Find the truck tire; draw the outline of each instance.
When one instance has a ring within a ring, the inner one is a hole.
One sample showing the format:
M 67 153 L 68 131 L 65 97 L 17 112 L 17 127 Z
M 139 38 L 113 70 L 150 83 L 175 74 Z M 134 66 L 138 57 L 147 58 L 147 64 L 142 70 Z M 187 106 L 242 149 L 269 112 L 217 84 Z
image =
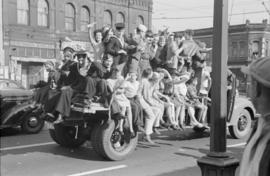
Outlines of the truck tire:
M 232 137 L 236 139 L 244 138 L 245 137 L 250 134 L 252 126 L 252 119 L 251 115 L 248 110 L 244 109 L 243 109 L 241 113 L 240 112 L 237 118 L 237 124 L 235 125 L 229 126 L 229 132 Z
M 132 138 L 130 136 L 128 128 L 124 128 L 124 137 L 116 128 L 115 130 L 116 125 L 116 121 L 112 120 L 105 123 L 104 123 L 103 127 L 102 127 L 100 135 L 101 135 L 101 153 L 104 154 L 105 159 L 112 160 L 110 161 L 115 161 L 122 160 L 126 158 L 135 150 L 138 140 L 138 136 L 136 133 L 136 136 Z
M 31 112 L 27 114 L 26 113 L 25 117 L 23 117 L 21 124 L 22 131 L 25 133 L 30 134 L 34 134 L 38 133 L 43 129 L 44 125 L 44 119 L 43 121 L 40 117 L 40 113 L 36 112 Z
M 56 133 L 54 129 L 49 129 L 49 133 L 51 137 L 56 143 L 60 145 L 60 144 L 56 137 Z
M 87 139 L 86 139 L 85 135 L 82 134 L 82 127 L 78 126 L 78 132 L 77 137 L 75 140 L 76 132 L 76 128 L 73 126 L 65 126 L 61 124 L 56 124 L 58 125 L 54 125 L 55 130 L 50 130 L 50 134 L 53 140 L 61 146 L 71 148 L 76 148 L 81 146 Z
M 99 123 L 95 125 L 92 130 L 91 135 L 91 143 L 94 150 L 97 154 L 104 158 L 105 158 L 105 154 L 103 152 L 102 147 L 101 149 L 102 145 L 101 135 L 102 129 L 102 125 Z

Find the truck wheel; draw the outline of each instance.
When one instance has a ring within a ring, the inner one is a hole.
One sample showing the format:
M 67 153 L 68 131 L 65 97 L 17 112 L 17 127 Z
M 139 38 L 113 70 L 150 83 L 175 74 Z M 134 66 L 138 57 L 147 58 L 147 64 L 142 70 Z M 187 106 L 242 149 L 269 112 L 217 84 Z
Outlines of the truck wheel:
M 23 132 L 25 133 L 32 134 L 39 133 L 42 129 L 44 126 L 44 119 L 43 121 L 40 117 L 40 114 L 35 112 L 31 112 L 26 115 L 25 116 L 22 121 L 21 126 Z
M 102 125 L 98 123 L 98 124 L 95 125 L 92 130 L 91 135 L 91 143 L 94 150 L 94 151 L 102 157 L 104 158 L 105 156 L 102 150 L 101 151 L 102 147 L 101 133 L 102 131 Z
M 120 131 L 117 129 L 115 129 L 116 125 L 116 121 L 112 120 L 103 125 L 102 131 L 101 134 L 101 149 L 103 154 L 106 159 L 114 161 L 121 160 L 123 160 L 135 150 L 138 141 L 138 137 L 137 133 L 136 136 L 132 138 L 130 136 L 128 129 L 124 128 L 124 134 L 126 135 L 121 135 Z
M 248 110 L 244 109 L 243 110 L 238 116 L 237 119 L 237 124 L 232 126 L 229 126 L 229 132 L 232 137 L 236 139 L 244 138 L 245 137 L 251 132 L 252 120 L 251 115 Z
M 60 144 L 56 137 L 56 133 L 54 129 L 49 129 L 49 133 L 51 137 L 56 143 L 60 145 Z
M 80 146 L 87 140 L 85 136 L 82 133 L 82 127 L 78 127 L 78 131 L 77 138 L 75 138 L 76 136 L 76 127 L 72 126 L 65 126 L 61 124 L 56 124 L 58 125 L 54 125 L 55 130 L 50 130 L 50 134 L 53 140 L 60 145 L 64 147 L 72 148 L 76 148 Z

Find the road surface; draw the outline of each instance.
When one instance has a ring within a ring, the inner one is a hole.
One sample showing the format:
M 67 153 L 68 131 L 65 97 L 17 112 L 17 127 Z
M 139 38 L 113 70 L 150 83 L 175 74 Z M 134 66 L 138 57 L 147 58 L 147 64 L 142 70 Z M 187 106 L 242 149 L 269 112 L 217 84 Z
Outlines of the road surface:
M 103 176 L 164 176 L 168 175 L 177 176 L 196 176 L 201 175 L 200 169 L 197 165 L 197 159 L 205 155 L 209 149 L 209 133 L 195 133 L 191 129 L 187 129 L 183 132 L 177 131 L 163 131 L 161 135 L 153 138 L 159 145 L 150 145 L 140 140 L 135 152 L 130 157 L 123 161 L 114 162 L 105 160 L 97 155 L 93 150 L 90 142 L 86 143 L 81 147 L 74 150 L 60 147 L 50 139 L 47 129 L 38 134 L 32 135 L 27 135 L 17 134 L 1 136 L 1 176 L 84 176 L 88 175 Z M 228 136 L 227 144 L 229 152 L 240 160 L 245 144 L 245 140 L 236 140 Z

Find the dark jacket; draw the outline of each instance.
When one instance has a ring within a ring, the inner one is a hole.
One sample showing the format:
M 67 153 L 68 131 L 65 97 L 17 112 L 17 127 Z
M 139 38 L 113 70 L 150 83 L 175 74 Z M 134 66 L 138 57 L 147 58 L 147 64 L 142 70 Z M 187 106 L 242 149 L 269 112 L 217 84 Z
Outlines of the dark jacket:
M 121 43 L 117 37 L 116 36 L 112 36 L 109 41 L 109 44 L 108 42 L 106 49 L 105 47 L 105 52 L 113 56 L 114 56 L 114 65 L 118 65 L 122 63 L 127 61 L 127 55 L 117 53 L 121 50 L 124 49 L 125 49 L 125 43 L 121 44 Z
M 88 71 L 88 74 L 86 74 L 92 78 L 108 79 L 112 77 L 116 71 L 114 68 L 112 68 L 109 70 L 101 64 L 97 62 L 93 62 Z

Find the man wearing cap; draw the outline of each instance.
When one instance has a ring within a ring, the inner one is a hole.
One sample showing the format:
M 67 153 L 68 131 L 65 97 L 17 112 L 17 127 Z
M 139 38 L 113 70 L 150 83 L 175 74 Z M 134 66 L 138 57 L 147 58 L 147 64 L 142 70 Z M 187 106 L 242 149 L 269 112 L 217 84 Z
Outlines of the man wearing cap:
M 139 62 L 139 66 L 140 72 L 141 73 L 145 70 L 149 68 L 151 68 L 150 61 L 155 57 L 156 51 L 158 47 L 159 46 L 155 45 L 153 47 L 153 34 L 151 30 L 149 30 L 147 31 L 145 37 L 146 39 L 145 43 L 146 42 L 144 51 L 142 52 L 141 57 Z
M 135 35 L 131 38 L 129 39 L 128 44 L 131 45 L 135 46 L 135 47 L 131 49 L 130 48 L 128 53 L 130 57 L 129 59 L 128 68 L 128 72 L 135 72 L 139 73 L 139 69 L 138 71 L 139 66 L 139 62 L 141 58 L 141 56 L 145 49 L 146 45 L 145 39 L 145 35 L 147 30 L 147 27 L 141 24 L 136 28 Z M 138 76 L 140 77 L 140 73 Z
M 246 147 L 243 155 L 240 167 L 240 176 L 270 176 L 270 70 L 269 72 L 270 64 L 270 57 L 267 58 L 261 58 L 257 59 L 250 64 L 250 66 L 242 69 L 243 72 L 251 76 L 251 85 L 250 96 L 257 110 L 261 115 L 261 117 L 259 117 L 257 127 Z
M 87 97 L 89 98 L 93 97 L 94 94 L 95 96 L 95 83 L 92 79 L 88 79 L 86 78 L 87 72 L 93 60 L 85 51 L 79 51 L 75 53 L 75 57 L 77 58 L 78 62 L 73 64 L 69 67 L 69 73 L 66 79 L 65 80 L 65 86 L 61 88 L 61 93 L 57 94 L 46 103 L 45 107 L 45 111 L 49 113 L 51 117 L 52 116 L 58 115 L 56 122 L 57 123 L 61 122 L 63 116 L 69 116 L 70 112 L 70 109 L 71 101 L 75 96 L 77 94 L 83 94 Z
M 114 61 L 113 65 L 116 66 L 120 65 L 121 64 L 126 62 L 127 60 L 127 53 L 125 49 L 126 46 L 124 37 L 125 29 L 125 24 L 123 23 L 116 23 L 115 26 L 116 30 L 115 35 L 110 38 L 109 42 L 106 47 L 105 52 L 113 56 L 114 57 Z

